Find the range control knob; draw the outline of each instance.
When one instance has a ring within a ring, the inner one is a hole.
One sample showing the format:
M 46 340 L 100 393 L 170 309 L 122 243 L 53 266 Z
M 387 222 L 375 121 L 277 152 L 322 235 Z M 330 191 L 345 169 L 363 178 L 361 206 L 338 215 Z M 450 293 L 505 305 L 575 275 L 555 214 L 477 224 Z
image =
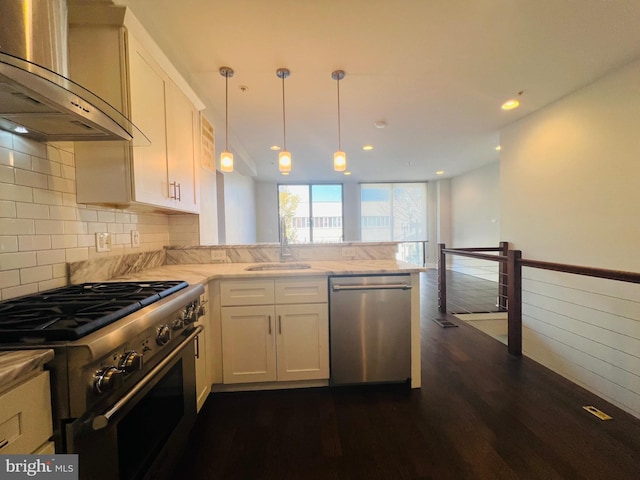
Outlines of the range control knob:
M 119 368 L 126 373 L 131 373 L 137 371 L 142 370 L 143 366 L 143 355 L 138 353 L 135 351 L 126 351 L 120 359 Z
M 185 324 L 184 319 L 184 315 L 185 314 L 181 313 L 172 321 L 172 329 L 175 330 L 179 330 L 183 328 Z
M 108 366 L 110 367 L 105 367 L 94 374 L 94 390 L 97 394 L 101 394 L 122 386 L 123 384 L 123 379 L 124 371 L 114 366 Z
M 170 327 L 166 324 L 161 325 L 163 326 L 158 327 L 157 332 L 156 341 L 158 345 L 164 345 L 168 343 L 171 338 L 171 331 Z

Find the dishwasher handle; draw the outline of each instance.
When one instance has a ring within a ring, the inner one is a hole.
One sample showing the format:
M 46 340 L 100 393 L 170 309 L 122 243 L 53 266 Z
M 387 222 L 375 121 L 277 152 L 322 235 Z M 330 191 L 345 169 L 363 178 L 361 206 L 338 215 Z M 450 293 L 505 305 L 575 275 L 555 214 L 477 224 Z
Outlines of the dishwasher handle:
M 338 284 L 332 285 L 332 290 L 337 292 L 338 291 L 369 290 L 408 290 L 412 288 L 412 286 L 408 284 L 404 283 L 399 283 L 397 284 L 375 284 L 369 285 L 365 284 L 349 285 L 342 285 Z

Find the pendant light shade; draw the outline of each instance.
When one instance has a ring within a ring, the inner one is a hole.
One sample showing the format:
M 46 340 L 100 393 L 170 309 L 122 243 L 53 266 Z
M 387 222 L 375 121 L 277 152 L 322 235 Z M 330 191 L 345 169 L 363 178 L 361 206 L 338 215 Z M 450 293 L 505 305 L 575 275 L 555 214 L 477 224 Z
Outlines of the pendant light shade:
M 233 77 L 234 73 L 233 69 L 226 67 L 220 67 L 220 74 L 225 77 L 225 150 L 221 153 L 220 160 L 220 170 L 223 172 L 233 172 L 234 168 L 233 155 L 228 149 L 228 79 Z
M 332 79 L 336 80 L 337 84 L 337 95 L 338 117 L 338 150 L 334 154 L 334 160 L 333 165 L 335 171 L 346 171 L 346 153 L 342 151 L 341 144 L 341 129 L 340 106 L 340 87 L 339 89 L 340 81 L 345 77 L 345 72 L 342 70 L 337 70 L 331 73 Z
M 282 80 L 282 104 L 283 126 L 283 148 L 279 155 L 279 171 L 283 173 L 287 173 L 291 171 L 292 161 L 291 154 L 286 147 L 286 126 L 285 103 L 285 93 L 284 80 L 290 75 L 290 71 L 285 68 L 279 68 L 276 73 L 278 77 Z

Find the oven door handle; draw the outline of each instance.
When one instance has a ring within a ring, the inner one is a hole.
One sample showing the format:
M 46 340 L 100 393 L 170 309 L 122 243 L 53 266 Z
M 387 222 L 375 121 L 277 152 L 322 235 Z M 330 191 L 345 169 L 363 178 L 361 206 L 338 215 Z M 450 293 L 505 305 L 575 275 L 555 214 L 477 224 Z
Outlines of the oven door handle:
M 158 373 L 177 357 L 188 345 L 192 341 L 203 331 L 202 325 L 197 325 L 180 345 L 152 369 L 149 373 L 108 410 L 103 414 L 95 416 L 92 421 L 92 426 L 93 430 L 99 430 L 107 427 L 111 418 L 116 415 L 126 404 L 152 381 Z

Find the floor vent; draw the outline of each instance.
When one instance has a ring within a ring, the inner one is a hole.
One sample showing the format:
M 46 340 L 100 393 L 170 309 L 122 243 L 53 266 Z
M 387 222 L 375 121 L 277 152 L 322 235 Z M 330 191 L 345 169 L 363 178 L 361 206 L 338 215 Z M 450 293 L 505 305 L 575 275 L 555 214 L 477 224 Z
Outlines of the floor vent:
M 593 406 L 583 406 L 583 410 L 584 409 L 592 414 L 602 420 L 610 420 L 613 418 L 610 416 Z
M 445 328 L 457 327 L 459 326 L 455 324 L 446 319 L 442 319 L 434 318 L 432 320 L 437 324 L 442 327 Z

